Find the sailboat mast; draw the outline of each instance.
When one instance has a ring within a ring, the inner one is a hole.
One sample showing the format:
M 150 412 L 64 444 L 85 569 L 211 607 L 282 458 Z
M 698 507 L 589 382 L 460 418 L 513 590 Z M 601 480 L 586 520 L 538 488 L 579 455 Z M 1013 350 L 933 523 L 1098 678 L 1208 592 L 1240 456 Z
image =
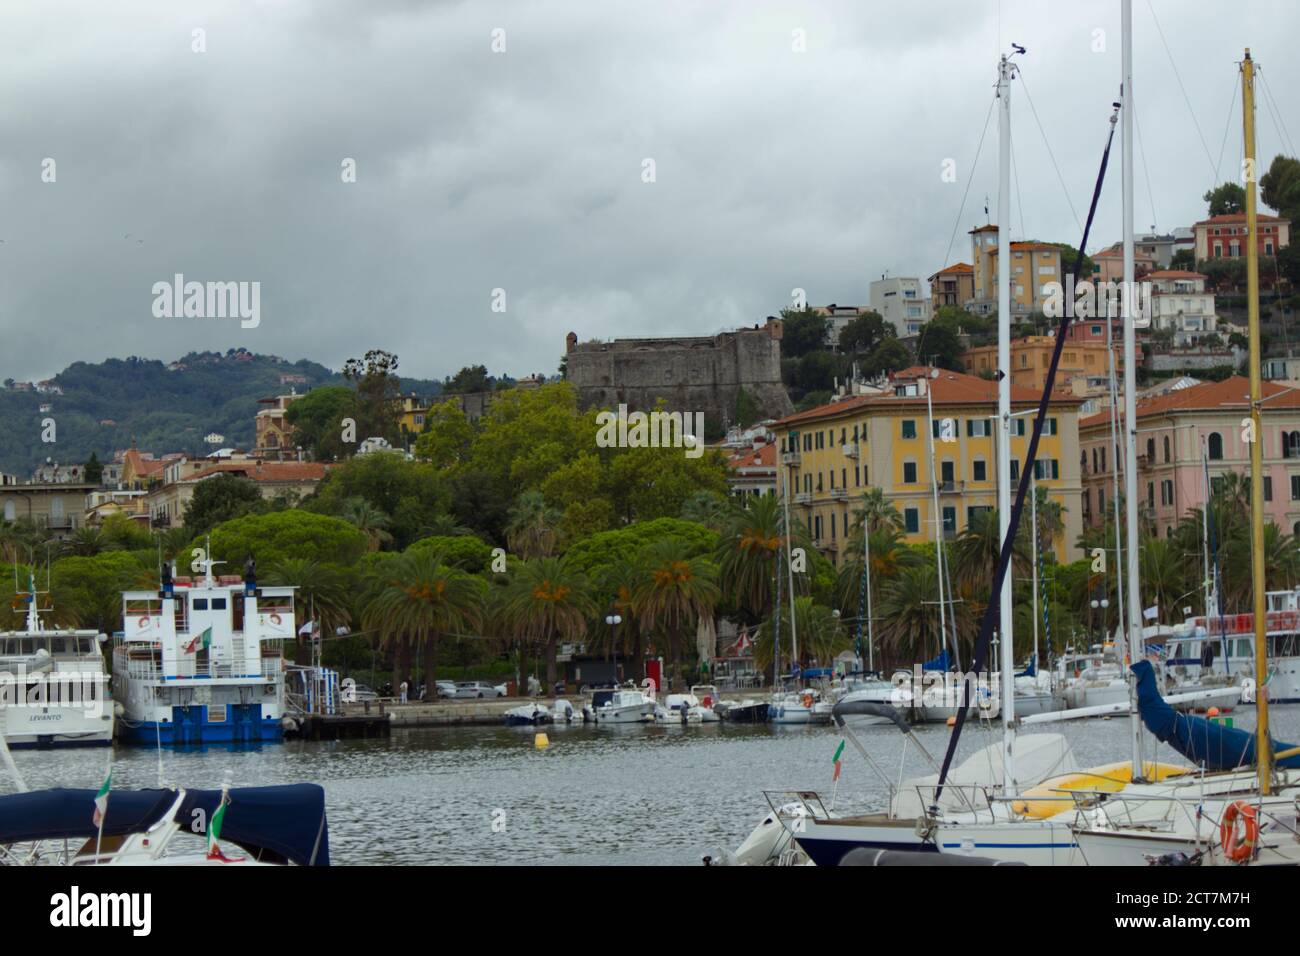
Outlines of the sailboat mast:
M 789 592 L 789 604 L 791 620 L 792 650 L 792 674 L 799 661 L 796 619 L 796 600 L 793 573 L 792 536 L 789 507 L 788 478 L 785 484 L 784 505 L 784 513 L 786 544 L 786 568 L 788 576 Z
M 873 631 L 872 626 L 872 600 L 870 571 L 871 563 L 869 538 L 871 521 L 869 512 L 864 504 L 863 530 L 864 542 L 864 559 L 866 619 L 867 642 L 868 648 L 868 671 L 874 671 Z
M 1038 567 L 1039 545 L 1039 526 L 1037 516 L 1037 500 L 1036 477 L 1031 474 L 1030 494 L 1031 500 L 1032 555 L 1031 553 L 1032 578 L 1033 658 L 1033 671 L 1037 673 L 1039 650 L 1038 607 Z
M 1128 658 L 1131 664 L 1142 658 L 1142 621 L 1138 563 L 1138 526 L 1135 325 L 1137 304 L 1135 280 L 1133 162 L 1132 0 L 1122 0 L 1122 89 L 1121 94 L 1123 213 L 1123 311 L 1125 464 L 1127 599 L 1129 637 Z M 1130 715 L 1132 746 L 1132 776 L 1134 780 L 1143 779 L 1141 724 L 1138 712 L 1136 682 L 1130 679 Z
M 1254 83 L 1254 65 L 1247 47 L 1242 65 L 1245 186 L 1248 321 L 1249 329 L 1249 376 L 1251 407 L 1250 475 L 1253 615 L 1255 636 L 1255 673 L 1257 692 L 1256 752 L 1261 796 L 1270 794 L 1272 755 L 1270 751 L 1269 718 L 1267 699 L 1267 659 L 1264 542 L 1264 514 L 1261 417 L 1260 406 L 1262 400 L 1257 231 Z
M 936 550 L 936 566 L 939 596 L 940 627 L 938 640 L 939 654 L 941 658 L 947 639 L 943 567 L 941 519 L 934 435 L 934 423 L 932 393 L 932 384 L 936 376 L 937 370 L 932 370 L 925 382 L 929 439 L 930 465 L 932 484 L 932 503 Z
M 999 110 L 998 277 L 998 367 L 1000 371 L 997 426 L 1002 440 L 997 462 L 997 492 L 1000 545 L 1008 539 L 1011 517 L 1011 366 L 1010 346 L 1011 306 L 1010 287 L 1012 264 L 1010 245 L 1010 118 L 1009 94 L 1012 66 L 1004 54 L 999 62 L 998 94 Z M 1012 611 L 1011 575 L 1007 573 L 1002 580 L 999 621 L 1001 686 L 1002 700 L 1004 790 L 1009 796 L 1014 789 L 1014 721 Z

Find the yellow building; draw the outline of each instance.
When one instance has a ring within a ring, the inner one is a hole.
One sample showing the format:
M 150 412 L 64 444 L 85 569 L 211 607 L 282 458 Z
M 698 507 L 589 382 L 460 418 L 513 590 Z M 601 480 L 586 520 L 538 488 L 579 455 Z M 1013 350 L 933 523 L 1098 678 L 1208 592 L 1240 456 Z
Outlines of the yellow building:
M 1060 249 L 1049 243 L 1012 241 L 1010 245 L 1012 268 L 1010 284 L 1013 318 L 1026 318 L 1033 313 L 1043 311 L 1048 296 L 1047 283 L 1063 283 Z M 998 226 L 990 224 L 971 230 L 973 266 L 973 297 L 966 307 L 971 311 L 980 314 L 994 314 L 997 308 L 998 252 Z
M 1077 395 L 1090 395 L 1093 391 L 1091 383 L 1097 383 L 1097 389 L 1104 392 L 1109 373 L 1108 349 L 1105 342 L 1067 339 L 1057 371 L 1055 390 L 1059 392 L 1070 391 Z M 1012 384 L 1040 393 L 1045 383 L 1056 341 L 1054 336 L 1028 336 L 1011 341 Z M 997 370 L 997 345 L 969 348 L 960 358 L 968 373 L 990 375 Z M 1123 376 L 1122 350 L 1115 349 L 1116 377 Z
M 966 530 L 977 511 L 996 508 L 996 472 L 993 428 L 998 386 L 992 381 L 942 369 L 933 379 L 928 368 L 914 367 L 897 374 L 884 392 L 851 396 L 780 420 L 773 425 L 781 455 L 780 475 L 795 515 L 805 522 L 816 547 L 838 565 L 852 525 L 852 512 L 868 488 L 879 487 L 904 518 L 906 542 L 934 541 L 936 520 L 949 540 Z M 1082 399 L 1061 395 L 1053 398 L 1038 450 L 1036 472 L 1038 483 L 1063 508 L 1064 534 L 1053 543 L 1058 560 L 1071 561 L 1081 556 L 1076 542 L 1081 530 L 1081 489 L 1078 414 Z M 1032 429 L 1032 414 L 1013 419 L 1012 476 L 1017 481 Z M 1012 413 L 1036 409 L 1038 393 L 1012 385 Z M 934 507 L 934 482 L 938 485 L 938 515 Z M 929 417 L 929 402 L 933 404 L 933 426 Z M 931 433 L 935 451 L 931 459 Z

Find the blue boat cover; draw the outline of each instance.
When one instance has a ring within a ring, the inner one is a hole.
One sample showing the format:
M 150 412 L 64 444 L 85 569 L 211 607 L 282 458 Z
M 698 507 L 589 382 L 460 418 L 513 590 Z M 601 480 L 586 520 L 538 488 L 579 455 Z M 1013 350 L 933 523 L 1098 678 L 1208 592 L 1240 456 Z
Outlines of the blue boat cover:
M 231 789 L 220 836 L 265 861 L 277 857 L 301 865 L 329 866 L 328 832 L 322 788 L 315 783 Z M 92 838 L 98 832 L 93 822 L 95 790 L 60 788 L 0 796 L 0 844 L 46 839 Z M 161 820 L 178 796 L 174 789 L 111 790 L 102 833 L 113 837 L 141 832 Z M 192 826 L 197 819 L 205 828 L 221 797 L 221 790 L 188 790 L 174 819 L 188 831 L 206 834 L 206 829 L 196 830 Z M 205 812 L 196 819 L 192 811 L 201 808 Z
M 1036 659 L 1031 657 L 1025 670 L 1014 675 L 1017 677 L 1035 677 L 1037 673 L 1037 663 Z
M 1139 712 L 1146 727 L 1161 741 L 1169 744 L 1189 760 L 1210 770 L 1229 770 L 1256 764 L 1255 735 L 1247 730 L 1228 727 L 1199 716 L 1178 713 L 1164 701 L 1157 686 L 1152 663 L 1144 660 L 1131 665 L 1137 680 Z M 1281 767 L 1300 768 L 1300 753 L 1276 762 Z M 1273 753 L 1293 749 L 1294 745 L 1272 740 Z
M 945 648 L 937 658 L 922 664 L 922 669 L 928 671 L 946 671 L 950 669 L 950 663 L 947 650 Z

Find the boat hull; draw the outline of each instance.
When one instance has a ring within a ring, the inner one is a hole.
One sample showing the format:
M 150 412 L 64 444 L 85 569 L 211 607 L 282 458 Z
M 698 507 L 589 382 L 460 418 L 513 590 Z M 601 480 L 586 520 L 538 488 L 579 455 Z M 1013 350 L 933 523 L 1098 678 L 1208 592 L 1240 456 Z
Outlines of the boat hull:
M 1066 823 L 1026 822 L 1021 823 L 955 824 L 940 826 L 934 836 L 940 853 L 948 855 L 972 856 L 1039 866 L 1084 865 L 1085 861 L 1080 852 L 1071 828 Z
M 731 706 L 726 712 L 725 719 L 730 722 L 747 723 L 762 723 L 767 721 L 769 706 L 766 702 L 761 704 Z
M 214 744 L 238 744 L 279 742 L 283 740 L 284 730 L 280 717 L 262 716 L 260 705 L 251 704 L 241 713 L 227 715 L 227 720 L 211 720 L 206 705 L 196 705 L 186 708 L 174 707 L 173 719 L 160 721 L 144 720 L 132 720 L 129 712 L 119 724 L 118 737 L 122 743 L 143 746 L 187 747 Z
M 883 816 L 826 820 L 804 819 L 794 828 L 795 840 L 816 866 L 838 866 L 845 855 L 856 848 L 931 852 L 938 850 L 933 843 L 924 843 L 916 833 L 914 820 L 888 818 Z

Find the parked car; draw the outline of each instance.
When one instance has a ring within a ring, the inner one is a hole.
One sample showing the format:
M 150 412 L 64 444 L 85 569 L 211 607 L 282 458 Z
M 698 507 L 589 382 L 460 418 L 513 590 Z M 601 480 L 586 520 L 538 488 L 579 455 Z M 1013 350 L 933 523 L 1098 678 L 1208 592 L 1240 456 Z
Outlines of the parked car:
M 436 693 L 438 697 L 452 698 L 458 696 L 457 690 L 458 686 L 455 682 L 444 680 L 435 681 Z
M 508 686 L 505 682 L 494 686 L 498 697 L 505 697 L 509 696 L 508 690 Z
M 458 698 L 476 698 L 497 697 L 504 696 L 497 687 L 489 683 L 481 681 L 456 682 L 454 696 Z

